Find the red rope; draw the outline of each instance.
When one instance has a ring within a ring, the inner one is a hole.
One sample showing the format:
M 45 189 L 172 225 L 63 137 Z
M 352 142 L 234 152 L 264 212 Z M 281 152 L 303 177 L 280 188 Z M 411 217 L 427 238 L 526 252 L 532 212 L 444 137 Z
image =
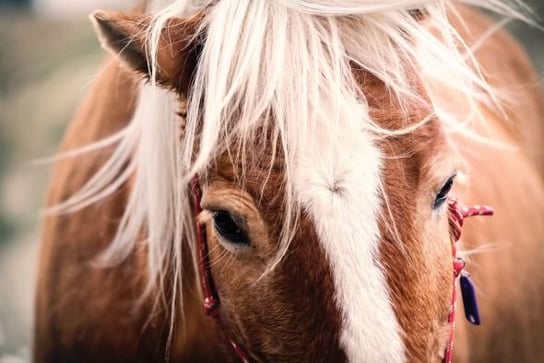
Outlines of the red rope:
M 204 292 L 204 309 L 207 315 L 212 315 L 219 305 L 219 300 L 216 293 L 210 270 L 209 258 L 206 233 L 205 225 L 197 221 L 196 225 L 197 229 L 197 236 L 199 244 L 199 259 L 200 257 L 199 265 L 201 270 L 202 284 Z M 193 196 L 194 212 L 197 217 L 202 211 L 200 203 L 201 199 L 201 192 L 198 177 L 193 178 Z
M 456 243 L 460 238 L 465 217 L 466 218 L 476 216 L 489 216 L 493 215 L 493 209 L 486 206 L 477 206 L 466 208 L 462 208 L 456 199 L 451 196 L 448 200 L 448 208 L 450 232 L 450 236 L 452 248 L 453 268 L 452 291 L 452 295 L 449 314 L 448 317 L 448 322 L 450 325 L 450 334 L 443 361 L 445 363 L 451 363 L 453 358 L 453 353 L 455 326 L 456 300 L 457 291 L 456 288 L 456 280 L 465 268 L 465 261 L 457 256 Z
M 210 268 L 209 255 L 205 225 L 201 223 L 197 220 L 196 226 L 197 228 L 197 237 L 199 245 L 199 263 L 202 282 L 202 286 L 204 294 L 204 300 L 203 305 L 205 313 L 210 316 L 219 321 L 219 316 L 218 311 L 220 300 L 215 288 Z M 196 175 L 193 179 L 193 185 L 192 187 L 193 197 L 194 212 L 197 217 L 202 211 L 201 204 L 201 191 L 198 177 Z M 250 361 L 243 349 L 237 344 L 234 341 L 225 331 L 224 333 L 235 353 L 242 363 L 249 363 Z

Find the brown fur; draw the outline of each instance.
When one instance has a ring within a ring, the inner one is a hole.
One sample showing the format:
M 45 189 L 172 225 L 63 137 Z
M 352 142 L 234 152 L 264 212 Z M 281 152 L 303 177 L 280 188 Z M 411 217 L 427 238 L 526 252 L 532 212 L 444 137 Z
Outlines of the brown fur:
M 333 284 L 328 265 L 322 251 L 315 246 L 318 240 L 311 222 L 306 217 L 302 218 L 291 248 L 285 259 L 276 270 L 258 281 L 265 271 L 268 263 L 278 251 L 277 243 L 281 229 L 283 212 L 280 195 L 282 176 L 281 168 L 274 169 L 262 194 L 261 182 L 268 174 L 269 162 L 265 159 L 255 160 L 250 157 L 245 167 L 245 192 L 241 192 L 237 179 L 241 173 L 241 165 L 233 166 L 227 154 L 219 159 L 217 166 L 210 170 L 202 202 L 203 208 L 214 210 L 226 210 L 243 217 L 250 233 L 251 247 L 235 256 L 229 254 L 218 241 L 210 224 L 208 230 L 212 271 L 221 302 L 220 315 L 225 331 L 247 350 L 251 357 L 257 361 L 285 362 L 300 361 L 344 361 L 343 353 L 338 346 L 338 312 L 333 302 Z
M 448 156 L 451 151 L 447 146 L 439 121 L 435 119 L 423 127 L 408 135 L 386 139 L 381 146 L 387 156 L 383 174 L 386 195 L 391 196 L 388 200 L 391 215 L 402 239 L 399 241 L 391 227 L 393 221 L 388 212 L 383 211 L 381 225 L 382 243 L 381 248 L 382 260 L 388 274 L 388 281 L 397 317 L 404 332 L 404 339 L 408 357 L 414 362 L 437 361 L 443 353 L 446 342 L 444 333 L 448 328 L 446 322 L 451 299 L 451 244 L 448 233 L 446 214 L 433 212 L 431 206 L 434 199 L 433 191 L 438 190 L 455 171 L 455 164 L 448 160 Z M 415 108 L 410 115 L 401 114 L 394 100 L 389 97 L 381 82 L 367 75 L 363 84 L 373 110 L 373 117 L 389 129 L 400 129 L 423 118 L 428 114 L 428 110 Z M 446 169 L 446 174 L 437 174 L 437 170 L 441 172 Z M 437 229 L 436 224 L 444 228 Z
M 91 265 L 93 258 L 106 247 L 113 236 L 122 213 L 127 191 L 125 187 L 107 200 L 78 212 L 61 216 L 49 216 L 44 220 L 41 260 L 37 296 L 34 358 L 36 362 L 144 362 L 164 360 L 169 326 L 168 317 L 164 312 L 159 312 L 147 325 L 151 309 L 150 302 L 137 309 L 137 303 L 145 282 L 146 257 L 144 251 L 139 249 L 120 265 L 112 268 L 100 269 Z M 134 76 L 110 61 L 101 75 L 95 82 L 88 98 L 67 133 L 61 150 L 70 150 L 104 137 L 119 129 L 130 120 L 136 100 Z M 81 158 L 64 160 L 57 165 L 49 193 L 48 206 L 57 205 L 79 189 L 99 167 L 107 155 L 107 151 L 100 151 Z M 195 300 L 189 298 L 185 306 L 185 314 L 192 317 L 186 324 L 186 345 L 193 347 L 192 351 L 183 350 L 185 355 L 195 361 L 214 361 L 214 350 L 205 347 L 216 339 L 212 330 L 209 334 L 202 327 L 210 326 L 210 322 L 201 316 L 200 304 L 190 302 Z M 188 296 L 195 295 L 195 287 L 186 288 Z M 189 267 L 186 272 L 188 282 L 192 273 Z
M 411 134 L 388 139 L 381 144 L 386 156 L 383 181 L 391 212 L 402 241 L 397 241 L 388 212 L 384 207 L 381 223 L 382 243 L 380 250 L 396 314 L 400 324 L 409 360 L 415 362 L 439 360 L 446 344 L 447 320 L 451 291 L 451 250 L 446 215 L 433 212 L 431 208 L 435 193 L 457 168 L 457 157 L 447 145 L 459 144 L 473 174 L 487 177 L 470 179 L 467 190 L 458 189 L 466 202 L 495 204 L 498 213 L 494 220 L 468 222 L 463 237 L 469 247 L 488 242 L 511 242 L 495 250 L 475 256 L 468 266 L 481 290 L 480 301 L 485 325 L 479 328 L 467 327 L 458 316 L 457 361 L 536 361 L 539 356 L 539 340 L 544 328 L 544 279 L 537 278 L 544 254 L 538 245 L 544 233 L 538 218 L 544 213 L 543 167 L 536 167 L 535 147 L 541 142 L 544 112 L 533 69 L 517 45 L 505 32 L 499 32 L 477 54 L 490 81 L 497 86 L 519 84 L 518 98 L 522 103 L 512 106 L 510 126 L 503 127 L 495 114 L 488 110 L 495 137 L 529 149 L 516 153 L 495 150 L 446 135 L 437 119 Z M 259 280 L 276 251 L 283 219 L 281 154 L 263 190 L 262 182 L 268 175 L 268 154 L 257 154 L 247 159 L 244 189 L 239 184 L 240 165 L 233 165 L 227 153 L 219 157 L 203 179 L 203 208 L 227 210 L 242 216 L 250 234 L 251 246 L 233 255 L 219 241 L 207 220 L 212 274 L 220 297 L 220 329 L 204 315 L 190 262 L 184 272 L 185 327 L 177 326 L 169 361 L 235 361 L 220 330 L 228 332 L 256 361 L 343 361 L 347 359 L 339 345 L 340 315 L 334 300 L 334 286 L 330 269 L 311 220 L 303 213 L 289 252 L 276 270 Z M 120 265 L 105 269 L 90 267 L 90 262 L 111 240 L 119 222 L 130 186 L 125 186 L 109 199 L 74 214 L 47 217 L 44 225 L 36 310 L 35 362 L 126 362 L 164 361 L 169 317 L 165 311 L 152 312 L 152 302 L 136 303 L 145 283 L 145 250 L 139 248 Z M 111 62 L 98 79 L 66 135 L 62 150 L 72 149 L 111 134 L 129 121 L 136 101 L 135 75 Z M 78 190 L 103 162 L 109 151 L 99 151 L 84 157 L 62 161 L 56 167 L 47 205 L 56 205 Z M 409 115 L 401 114 L 379 80 L 359 71 L 362 86 L 369 99 L 374 118 L 384 127 L 396 129 L 421 118 L 428 110 L 415 108 Z M 186 43 L 177 48 L 162 47 L 160 82 L 184 95 L 189 85 L 197 50 Z M 131 34 L 135 25 L 145 23 L 145 17 L 101 13 L 102 27 Z M 474 39 L 489 26 L 488 20 L 462 7 L 461 11 Z M 182 21 L 170 36 L 175 40 L 191 37 L 198 20 Z M 141 67 L 137 44 L 128 63 L 145 74 L 148 66 Z M 256 149 L 267 144 L 265 135 L 255 145 Z M 506 171 L 509 185 L 501 181 Z

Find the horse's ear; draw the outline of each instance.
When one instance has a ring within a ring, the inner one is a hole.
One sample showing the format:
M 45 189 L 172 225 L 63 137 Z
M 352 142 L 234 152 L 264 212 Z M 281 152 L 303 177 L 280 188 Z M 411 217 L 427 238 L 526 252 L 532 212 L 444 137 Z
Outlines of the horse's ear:
M 200 23 L 202 19 L 202 14 L 188 18 L 172 18 L 167 21 L 159 38 L 159 42 L 157 51 L 156 80 L 161 85 L 175 89 L 181 92 L 186 92 L 197 64 L 198 56 L 197 33 L 200 28 Z M 97 10 L 90 17 L 103 47 L 118 57 L 132 69 L 150 78 L 152 69 L 148 52 L 147 34 L 152 21 L 151 16 L 143 14 L 112 12 Z

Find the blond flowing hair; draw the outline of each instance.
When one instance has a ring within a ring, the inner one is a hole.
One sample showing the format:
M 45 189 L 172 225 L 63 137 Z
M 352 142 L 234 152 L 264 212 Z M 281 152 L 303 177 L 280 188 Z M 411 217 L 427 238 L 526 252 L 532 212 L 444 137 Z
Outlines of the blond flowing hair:
M 148 256 L 149 282 L 147 293 L 164 291 L 167 272 L 174 283 L 174 297 L 169 303 L 173 309 L 182 298 L 182 243 L 195 247 L 194 220 L 190 204 L 189 182 L 195 174 L 205 175 L 206 168 L 217 155 L 238 144 L 233 156 L 242 158 L 264 123 L 272 137 L 272 154 L 280 153 L 284 156 L 286 224 L 282 235 L 280 252 L 270 268 L 278 263 L 287 249 L 296 223 L 297 205 L 292 182 L 298 178 L 301 156 L 306 153 L 305 140 L 331 135 L 341 120 L 351 119 L 376 138 L 406 133 L 426 122 L 431 116 L 401 130 L 382 129 L 370 116 L 366 98 L 352 72 L 353 66 L 368 71 L 384 82 L 392 96 L 398 99 L 400 107 L 407 110 L 415 104 L 428 104 L 429 100 L 413 87 L 414 71 L 440 64 L 448 70 L 447 74 L 425 73 L 432 81 L 463 94 L 472 114 L 477 116 L 482 102 L 500 107 L 502 101 L 499 94 L 486 82 L 471 50 L 450 23 L 458 3 L 467 3 L 493 11 L 506 17 L 529 21 L 526 7 L 519 1 L 508 3 L 498 0 L 390 0 L 178 0 L 172 3 L 152 1 L 148 8 L 154 19 L 147 33 L 149 57 L 152 75 L 157 72 L 157 52 L 159 40 L 168 19 L 174 16 L 187 16 L 204 9 L 205 15 L 201 27 L 203 38 L 202 50 L 187 101 L 188 111 L 183 137 L 179 138 L 178 97 L 152 83 L 141 85 L 137 109 L 131 122 L 117 134 L 80 150 L 85 151 L 109 145 L 116 145 L 111 157 L 83 188 L 55 210 L 59 212 L 75 211 L 107 197 L 131 178 L 131 193 L 115 238 L 100 260 L 115 263 L 127 258 L 144 230 Z M 449 130 L 471 133 L 462 120 L 455 119 L 442 112 L 439 116 Z M 424 15 L 424 21 L 413 16 L 414 8 Z

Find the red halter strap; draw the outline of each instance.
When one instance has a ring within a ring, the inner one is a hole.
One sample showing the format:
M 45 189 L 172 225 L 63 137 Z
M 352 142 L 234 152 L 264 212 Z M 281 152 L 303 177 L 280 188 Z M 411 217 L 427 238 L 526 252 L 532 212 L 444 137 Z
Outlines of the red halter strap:
M 475 296 L 474 288 L 468 274 L 464 271 L 465 261 L 461 258 L 457 256 L 456 243 L 460 238 L 465 217 L 466 218 L 476 216 L 489 216 L 493 215 L 493 209 L 486 206 L 476 206 L 468 208 L 462 208 L 454 197 L 448 198 L 448 209 L 453 263 L 452 296 L 448 318 L 448 322 L 450 325 L 450 334 L 443 361 L 445 363 L 451 363 L 453 356 L 456 304 L 456 280 L 461 274 L 461 281 L 460 281 L 466 318 L 473 324 L 479 325 L 480 321 Z
M 199 247 L 199 262 L 202 285 L 204 296 L 204 300 L 203 305 L 205 313 L 210 316 L 219 321 L 219 316 L 218 309 L 220 302 L 219 297 L 216 291 L 211 272 L 210 267 L 207 239 L 205 225 L 197 221 L 197 235 Z M 201 191 L 199 181 L 196 175 L 193 180 L 193 184 L 192 188 L 193 196 L 194 212 L 197 216 L 202 212 L 201 203 Z M 248 363 L 251 361 L 243 350 L 228 334 L 224 333 L 231 346 L 241 362 Z

